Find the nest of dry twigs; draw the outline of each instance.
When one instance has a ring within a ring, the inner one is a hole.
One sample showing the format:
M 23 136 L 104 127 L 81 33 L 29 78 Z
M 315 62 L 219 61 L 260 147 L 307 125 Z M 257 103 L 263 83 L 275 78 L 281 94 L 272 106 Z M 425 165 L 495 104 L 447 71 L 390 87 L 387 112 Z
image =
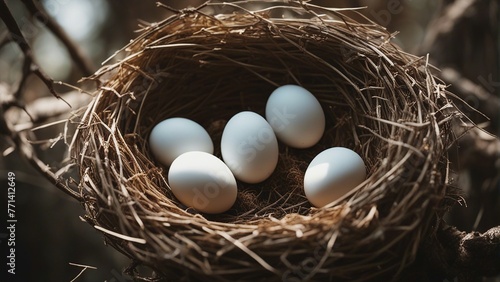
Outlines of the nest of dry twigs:
M 238 4 L 208 3 L 198 9 L 184 10 L 159 23 L 145 27 L 142 33 L 122 50 L 124 58 L 101 69 L 91 78 L 103 81 L 92 102 L 83 113 L 71 147 L 72 156 L 80 169 L 80 189 L 86 210 L 86 220 L 104 233 L 112 246 L 139 262 L 152 267 L 160 277 L 223 280 L 298 280 L 367 279 L 398 276 L 415 258 L 421 242 L 433 233 L 435 224 L 449 204 L 448 161 L 445 151 L 453 141 L 450 125 L 457 116 L 444 88 L 432 74 L 426 60 L 403 52 L 391 43 L 391 35 L 383 28 L 367 20 L 355 21 L 351 16 L 360 16 L 353 10 L 338 10 L 315 6 L 301 1 L 287 1 L 252 11 L 243 1 Z M 309 149 L 291 149 L 280 143 L 280 158 L 277 169 L 269 179 L 257 185 L 238 183 L 238 200 L 231 210 L 219 215 L 199 214 L 178 202 L 170 190 L 166 178 L 167 169 L 155 161 L 148 147 L 148 135 L 154 125 L 163 119 L 176 116 L 190 118 L 204 126 L 212 136 L 217 147 L 225 122 L 238 111 L 249 110 L 263 114 L 265 103 L 272 90 L 283 84 L 297 84 L 306 88 L 318 98 L 325 112 L 327 122 L 326 131 L 320 143 Z M 354 149 L 365 161 L 369 175 L 362 187 L 334 205 L 319 209 L 311 207 L 304 195 L 302 183 L 306 167 L 316 154 L 334 145 Z

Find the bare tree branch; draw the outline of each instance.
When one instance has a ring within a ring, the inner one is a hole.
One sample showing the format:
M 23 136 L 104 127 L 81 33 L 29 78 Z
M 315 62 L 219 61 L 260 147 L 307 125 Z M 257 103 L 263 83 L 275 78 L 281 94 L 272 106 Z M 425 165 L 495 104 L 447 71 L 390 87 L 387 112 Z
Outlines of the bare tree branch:
M 59 99 L 62 99 L 56 92 L 53 86 L 54 82 L 49 76 L 45 74 L 41 68 L 34 62 L 33 55 L 31 48 L 22 33 L 18 25 L 10 11 L 7 6 L 5 0 L 0 1 L 0 17 L 6 25 L 10 33 L 10 37 L 19 47 L 24 55 L 23 72 L 23 76 L 17 90 L 14 95 L 18 102 L 27 78 L 31 74 L 33 74 L 40 78 L 40 79 L 48 88 L 52 95 Z M 67 103 L 68 106 L 71 107 L 71 105 Z
M 23 133 L 12 132 L 11 136 L 15 144 L 18 151 L 37 171 L 43 175 L 57 188 L 73 198 L 81 202 L 81 195 L 74 190 L 70 188 L 68 184 L 60 179 L 60 177 L 55 173 L 41 160 L 38 157 L 34 152 L 32 145 L 27 142 L 26 138 L 23 137 Z
M 0 3 L 0 17 L 6 25 L 10 33 L 11 39 L 15 41 L 25 55 L 27 54 L 31 57 L 31 49 L 29 45 L 23 35 L 21 31 L 9 9 L 5 1 L 6 0 L 2 0 Z
M 68 51 L 70 56 L 72 59 L 82 72 L 84 76 L 88 76 L 93 73 L 94 67 L 89 59 L 85 57 L 78 46 L 71 40 L 67 34 L 55 20 L 51 17 L 50 17 L 45 9 L 40 3 L 29 0 L 21 0 L 26 7 L 32 16 L 38 20 L 43 22 L 48 29 L 63 43 Z
M 457 71 L 452 68 L 443 68 L 441 74 L 444 81 L 451 84 L 456 90 L 455 94 L 459 96 L 468 103 L 474 103 L 471 105 L 488 117 L 493 124 L 493 128 L 497 128 L 499 120 L 498 119 L 500 111 L 500 99 L 489 92 L 483 87 L 464 77 Z
M 16 131 L 31 129 L 51 119 L 65 115 L 67 116 L 71 109 L 69 109 L 65 103 L 60 100 L 53 101 L 55 100 L 52 96 L 39 98 L 25 106 L 25 112 L 28 114 L 24 116 L 19 114 L 14 115 L 17 117 L 15 127 Z M 74 109 L 80 108 L 88 104 L 91 100 L 91 96 L 81 93 L 78 91 L 72 91 L 60 95 L 65 101 L 71 104 Z
M 23 53 L 24 57 L 22 72 L 22 78 L 17 90 L 13 94 L 7 93 L 5 87 L 0 88 L 0 133 L 10 140 L 21 155 L 38 171 L 50 181 L 58 188 L 70 196 L 81 201 L 81 196 L 66 183 L 61 180 L 57 173 L 54 173 L 43 161 L 39 159 L 32 144 L 28 141 L 26 132 L 20 132 L 13 129 L 13 124 L 6 118 L 7 110 L 13 107 L 17 107 L 23 109 L 28 115 L 33 124 L 37 121 L 26 111 L 26 108 L 23 103 L 22 95 L 24 86 L 29 75 L 32 74 L 40 78 L 54 96 L 65 104 L 65 108 L 69 111 L 71 105 L 55 92 L 54 81 L 40 69 L 38 65 L 34 62 L 32 50 L 18 25 L 6 4 L 5 0 L 0 0 L 0 17 L 6 25 L 9 33 L 9 39 L 17 44 Z M 31 110 L 37 113 L 37 119 L 41 118 L 48 118 L 48 113 L 42 114 L 35 110 L 37 108 L 33 106 Z M 45 105 L 48 109 L 52 108 Z M 8 42 L 6 40 L 1 42 Z
M 420 47 L 422 51 L 423 50 L 429 50 L 430 46 L 433 46 L 439 37 L 444 34 L 451 32 L 457 25 L 455 24 L 462 18 L 463 18 L 467 10 L 474 5 L 477 0 L 457 0 L 453 2 L 444 8 L 442 15 L 428 25 L 433 28 L 428 28 L 427 31 L 426 37 Z
M 58 175 L 51 170 L 35 153 L 35 149 L 31 143 L 27 140 L 27 132 L 21 132 L 15 128 L 31 129 L 39 122 L 68 113 L 70 110 L 62 99 L 57 101 L 59 103 L 54 103 L 54 97 L 41 98 L 36 100 L 22 109 L 28 114 L 24 117 L 17 112 L 12 115 L 8 115 L 16 109 L 10 109 L 10 112 L 5 112 L 5 103 L 17 103 L 18 101 L 14 99 L 12 94 L 6 92 L 9 90 L 2 84 L 0 84 L 0 135 L 9 140 L 15 147 L 20 154 L 40 173 L 59 189 L 77 200 L 81 200 L 80 196 L 77 192 L 70 188 L 68 184 L 62 181 Z M 90 97 L 77 91 L 64 94 L 64 98 L 74 103 L 75 106 L 82 106 L 89 101 Z M 9 116 L 16 116 L 16 124 L 14 124 Z

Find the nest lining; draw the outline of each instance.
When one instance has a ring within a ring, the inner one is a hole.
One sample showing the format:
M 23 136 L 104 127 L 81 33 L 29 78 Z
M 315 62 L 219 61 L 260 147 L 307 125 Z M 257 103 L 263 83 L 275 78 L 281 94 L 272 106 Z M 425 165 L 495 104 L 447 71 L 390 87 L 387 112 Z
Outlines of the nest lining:
M 290 1 L 283 5 L 251 12 L 239 5 L 210 3 L 199 9 L 181 11 L 160 23 L 146 27 L 141 35 L 124 48 L 125 58 L 102 68 L 92 78 L 104 82 L 83 114 L 71 147 L 72 155 L 80 168 L 80 191 L 85 198 L 86 220 L 106 235 L 109 244 L 132 258 L 153 268 L 163 277 L 209 278 L 218 280 L 270 278 L 285 279 L 370 279 L 376 277 L 395 277 L 415 258 L 420 242 L 432 233 L 431 227 L 447 207 L 444 201 L 448 195 L 446 150 L 453 140 L 449 123 L 456 117 L 443 88 L 431 73 L 425 59 L 406 54 L 390 43 L 391 35 L 374 23 L 360 23 L 348 17 L 346 12 L 323 8 L 299 1 Z M 281 143 L 278 167 L 269 179 L 259 184 L 238 183 L 238 200 L 230 211 L 219 215 L 202 215 L 178 202 L 168 188 L 165 168 L 156 163 L 148 148 L 148 135 L 154 125 L 166 118 L 179 116 L 192 119 L 205 127 L 213 139 L 216 150 L 215 155 L 220 156 L 220 137 L 225 123 L 233 115 L 244 110 L 251 110 L 263 115 L 266 99 L 275 88 L 285 84 L 302 85 L 318 98 L 326 115 L 326 131 L 319 143 L 310 149 L 291 149 Z M 303 194 L 303 176 L 309 162 L 321 151 L 334 145 L 352 148 L 365 160 L 369 176 L 360 189 L 335 205 L 320 209 L 312 208 Z M 207 8 L 228 8 L 232 13 L 208 14 Z M 272 17 L 290 12 L 301 17 Z

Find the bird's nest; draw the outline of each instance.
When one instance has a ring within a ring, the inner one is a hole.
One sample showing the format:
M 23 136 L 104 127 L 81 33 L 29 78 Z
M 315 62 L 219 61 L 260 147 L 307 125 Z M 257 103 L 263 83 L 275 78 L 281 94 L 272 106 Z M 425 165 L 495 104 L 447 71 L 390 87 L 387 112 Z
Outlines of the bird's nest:
M 458 116 L 439 80 L 431 74 L 426 58 L 407 54 L 391 43 L 392 36 L 383 28 L 365 19 L 352 20 L 360 15 L 354 10 L 328 9 L 297 0 L 272 3 L 257 10 L 243 1 L 231 4 L 207 3 L 200 8 L 180 11 L 158 23 L 147 26 L 139 36 L 121 50 L 122 60 L 106 65 L 91 78 L 102 82 L 92 102 L 82 113 L 71 146 L 71 155 L 79 169 L 79 187 L 86 213 L 85 219 L 105 234 L 109 244 L 139 262 L 153 268 L 160 277 L 223 280 L 246 279 L 287 280 L 368 279 L 397 276 L 414 260 L 422 241 L 433 234 L 436 223 L 450 203 L 447 149 L 454 140 L 450 125 Z M 208 130 L 216 146 L 215 154 L 220 157 L 220 137 L 226 121 L 239 111 L 249 110 L 263 114 L 266 100 L 275 88 L 287 84 L 301 85 L 315 95 L 322 105 L 326 118 L 326 131 L 319 143 L 310 149 L 292 149 L 280 143 L 278 166 L 270 178 L 259 184 L 238 183 L 238 199 L 227 213 L 216 215 L 201 214 L 181 204 L 173 195 L 166 179 L 167 168 L 156 162 L 149 149 L 147 140 L 153 126 L 168 117 L 186 117 L 199 123 Z M 309 162 L 322 150 L 336 146 L 351 148 L 365 160 L 368 176 L 366 181 L 346 197 L 324 208 L 312 208 L 303 193 L 303 176 Z

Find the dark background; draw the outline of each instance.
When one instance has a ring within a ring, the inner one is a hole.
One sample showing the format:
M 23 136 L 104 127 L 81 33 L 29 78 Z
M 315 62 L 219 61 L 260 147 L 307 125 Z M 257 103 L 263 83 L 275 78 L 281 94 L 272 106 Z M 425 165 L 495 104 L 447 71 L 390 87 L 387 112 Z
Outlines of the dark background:
M 473 107 L 489 115 L 490 121 L 467 107 L 460 108 L 486 131 L 499 135 L 500 57 L 500 17 L 498 1 L 488 0 L 466 1 L 433 0 L 415 1 L 407 0 L 367 1 L 313 1 L 313 3 L 343 7 L 368 6 L 361 12 L 372 20 L 386 27 L 390 32 L 399 32 L 394 41 L 408 52 L 420 55 L 430 54 L 430 61 L 443 71 L 440 76 L 451 85 L 450 89 Z M 16 269 L 18 281 L 71 281 L 82 269 L 69 263 L 88 265 L 98 269 L 87 269 L 76 281 L 128 281 L 122 272 L 130 261 L 111 247 L 104 246 L 102 235 L 78 218 L 85 213 L 81 205 L 57 189 L 14 152 L 0 159 L 1 216 L 6 217 L 7 177 L 8 171 L 16 173 L 16 216 L 18 220 L 16 231 Z M 139 23 L 160 21 L 170 14 L 167 10 L 155 7 L 155 1 L 120 0 L 47 0 L 41 2 L 92 62 L 94 71 L 98 69 L 103 61 L 135 37 Z M 463 190 L 464 204 L 455 206 L 447 221 L 465 231 L 476 230 L 482 232 L 500 224 L 500 146 L 498 141 L 487 134 L 475 131 L 461 139 L 460 145 L 450 151 L 458 185 Z M 6 2 L 33 49 L 36 61 L 52 78 L 76 85 L 82 74 L 72 62 L 65 48 L 42 24 L 34 20 L 19 1 L 9 0 Z M 0 91 L 13 91 L 21 78 L 22 54 L 17 45 L 10 43 L 0 48 Z M 30 78 L 23 97 L 28 103 L 51 94 L 37 78 Z M 53 148 L 39 153 L 48 164 L 57 163 L 64 149 L 60 144 Z M 198 5 L 204 1 L 167 1 L 161 1 L 175 8 Z M 39 137 L 53 138 L 58 127 L 38 131 Z M 0 149 L 4 152 L 10 145 L 6 138 L 0 137 Z M 0 228 L 0 246 L 5 247 L 5 228 Z M 6 27 L 0 21 L 0 36 L 5 35 Z M 6 253 L 2 248 L 2 276 Z M 63 93 L 71 89 L 59 86 L 58 92 Z M 500 281 L 500 278 L 490 278 L 489 281 Z M 7 221 L 2 217 L 0 227 Z

